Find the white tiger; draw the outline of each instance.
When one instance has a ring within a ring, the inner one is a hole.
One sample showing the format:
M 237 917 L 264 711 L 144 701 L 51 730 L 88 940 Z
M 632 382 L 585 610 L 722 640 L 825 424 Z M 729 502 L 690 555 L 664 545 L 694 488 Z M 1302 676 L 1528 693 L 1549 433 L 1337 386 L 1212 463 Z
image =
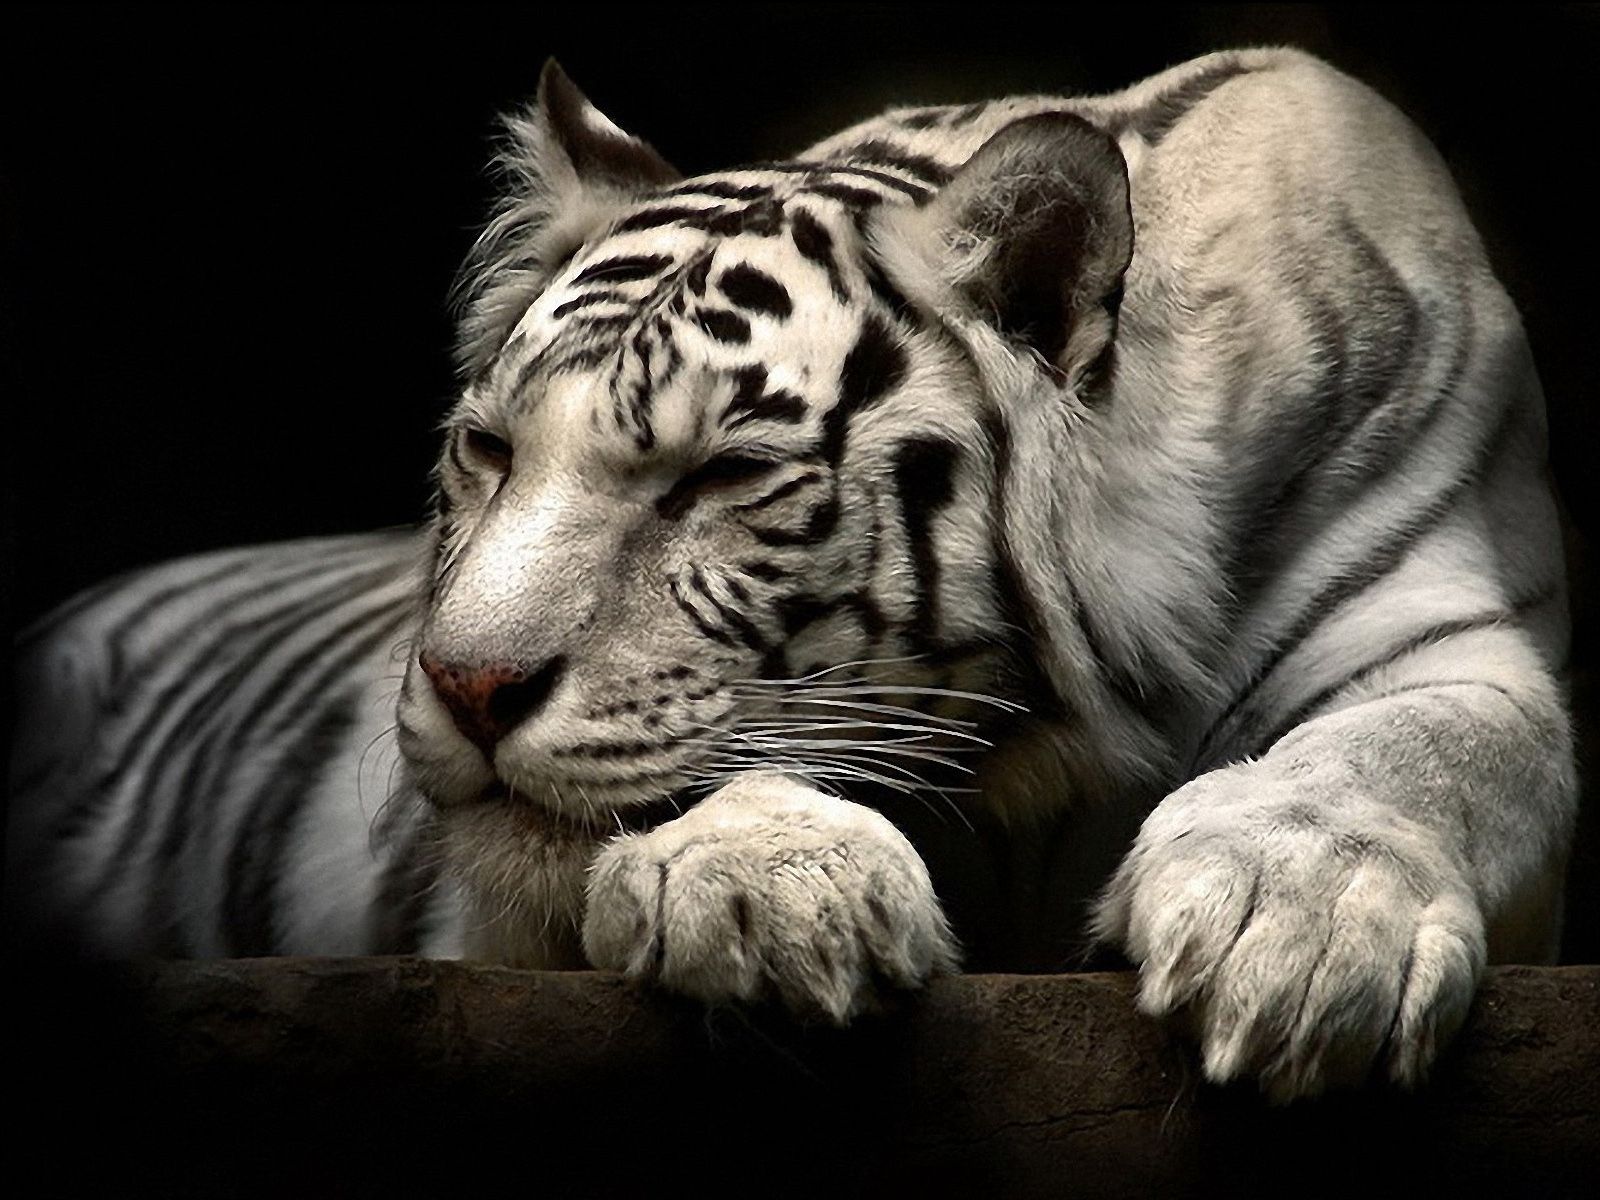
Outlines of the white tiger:
M 713 1003 L 767 998 L 839 1021 L 953 966 L 1060 969 L 1098 940 L 1139 964 L 1141 1008 L 1191 1019 L 1210 1079 L 1252 1076 L 1280 1097 L 1380 1074 L 1415 1082 L 1463 1016 L 1484 963 L 1551 956 L 1576 785 L 1558 672 L 1568 637 L 1538 385 L 1521 329 L 1436 154 L 1399 114 L 1363 86 L 1294 50 L 1214 53 L 1112 95 L 895 110 L 786 160 L 687 180 L 596 111 L 551 64 L 534 107 L 510 123 L 507 196 L 467 269 L 460 355 L 466 387 L 447 425 L 436 516 L 423 541 L 399 533 L 240 551 L 157 568 L 72 604 L 27 642 L 12 835 L 12 914 L 97 953 L 456 953 L 531 966 L 613 968 Z M 398 682 L 398 738 L 385 737 Z

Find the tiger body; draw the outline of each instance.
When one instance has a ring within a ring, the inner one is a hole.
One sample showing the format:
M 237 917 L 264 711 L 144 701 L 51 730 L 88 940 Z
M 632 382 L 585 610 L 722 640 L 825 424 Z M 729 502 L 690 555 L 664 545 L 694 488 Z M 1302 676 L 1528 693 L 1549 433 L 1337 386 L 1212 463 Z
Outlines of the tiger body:
M 608 965 L 711 1001 L 767 996 L 845 1020 L 885 982 L 909 986 L 957 961 L 953 923 L 970 965 L 1059 969 L 1096 937 L 1141 964 L 1143 1008 L 1194 1013 L 1211 1077 L 1250 1073 L 1287 1096 L 1383 1070 L 1410 1081 L 1462 1016 L 1483 963 L 1551 955 L 1576 784 L 1560 685 L 1568 632 L 1538 384 L 1518 321 L 1434 152 L 1400 115 L 1362 86 L 1297 51 L 1212 54 L 1110 96 L 896 110 L 780 162 L 684 180 L 548 72 L 539 107 L 513 126 L 512 191 L 471 264 L 460 354 L 466 383 L 439 467 L 439 512 L 429 529 L 236 552 L 154 569 L 59 616 L 23 661 L 42 689 L 22 738 L 12 840 L 34 908 L 104 953 L 431 953 L 543 966 Z

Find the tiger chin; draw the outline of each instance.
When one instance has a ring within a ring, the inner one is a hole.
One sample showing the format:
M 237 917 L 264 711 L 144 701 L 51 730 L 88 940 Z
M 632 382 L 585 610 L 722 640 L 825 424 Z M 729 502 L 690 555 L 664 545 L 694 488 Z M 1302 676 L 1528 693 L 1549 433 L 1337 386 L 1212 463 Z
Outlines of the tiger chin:
M 1210 1080 L 1252 1079 L 1278 1099 L 1379 1077 L 1414 1085 L 1463 1019 L 1485 963 L 1551 957 L 1576 786 L 1561 684 L 1569 630 L 1538 383 L 1518 320 L 1435 152 L 1397 112 L 1362 86 L 1298 51 L 1211 54 L 1111 95 L 894 110 L 782 161 L 688 179 L 597 111 L 552 63 L 532 107 L 511 119 L 501 163 L 509 188 L 462 275 L 461 398 L 446 423 L 419 620 L 405 622 L 397 737 L 405 784 L 384 811 L 366 890 L 243 937 L 218 933 L 167 895 L 165 919 L 192 921 L 179 950 L 409 947 L 533 966 L 605 967 L 709 1003 L 776 1001 L 801 1017 L 843 1022 L 961 962 L 971 969 L 1058 970 L 1113 950 L 1139 967 L 1139 1008 L 1193 1028 Z M 371 613 L 415 613 L 415 542 L 328 549 L 329 572 L 370 568 Z M 307 812 L 351 803 L 334 783 L 369 730 L 358 721 L 319 770 Z M 408 942 L 376 930 L 425 893 Z M 62 877 L 90 895 L 88 852 Z M 394 669 L 373 639 L 371 679 Z M 221 908 L 251 915 L 249 888 Z

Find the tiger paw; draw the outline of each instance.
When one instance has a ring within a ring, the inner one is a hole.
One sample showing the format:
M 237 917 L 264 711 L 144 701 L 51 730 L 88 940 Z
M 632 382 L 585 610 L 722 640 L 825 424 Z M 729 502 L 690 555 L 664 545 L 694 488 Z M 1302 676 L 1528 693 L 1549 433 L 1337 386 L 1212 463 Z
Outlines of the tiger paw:
M 1102 936 L 1121 945 L 1140 968 L 1139 1006 L 1148 1015 L 1182 1017 L 1198 1035 L 1206 1076 L 1217 1083 L 1253 1076 L 1269 1096 L 1279 1102 L 1361 1082 L 1378 1071 L 1406 1087 L 1418 1083 L 1467 1012 L 1486 954 L 1482 916 L 1459 869 L 1425 829 L 1337 785 L 1306 778 L 1275 780 L 1252 765 L 1203 776 L 1167 798 L 1149 817 L 1106 893 L 1097 920 Z
M 814 790 L 779 773 L 763 772 L 741 776 L 677 819 L 647 833 L 620 836 L 600 853 L 590 873 L 583 939 L 589 962 L 709 1003 L 776 998 L 792 1012 L 844 1022 L 872 1006 L 882 987 L 915 988 L 934 973 L 954 969 L 956 949 L 923 863 L 906 838 L 883 816 L 864 807 Z

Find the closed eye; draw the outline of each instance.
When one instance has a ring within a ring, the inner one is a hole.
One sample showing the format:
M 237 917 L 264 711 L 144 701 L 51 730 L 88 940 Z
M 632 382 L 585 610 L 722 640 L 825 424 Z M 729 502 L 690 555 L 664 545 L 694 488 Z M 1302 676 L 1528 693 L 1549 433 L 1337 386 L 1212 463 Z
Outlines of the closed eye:
M 503 438 L 480 428 L 465 428 L 462 435 L 464 445 L 471 457 L 484 466 L 503 474 L 510 470 L 513 454 L 513 446 Z
M 775 470 L 781 465 L 777 462 L 740 455 L 728 454 L 715 457 L 682 477 L 656 503 L 658 514 L 669 519 L 680 517 L 701 497 L 718 492 L 736 490 L 747 486 Z

